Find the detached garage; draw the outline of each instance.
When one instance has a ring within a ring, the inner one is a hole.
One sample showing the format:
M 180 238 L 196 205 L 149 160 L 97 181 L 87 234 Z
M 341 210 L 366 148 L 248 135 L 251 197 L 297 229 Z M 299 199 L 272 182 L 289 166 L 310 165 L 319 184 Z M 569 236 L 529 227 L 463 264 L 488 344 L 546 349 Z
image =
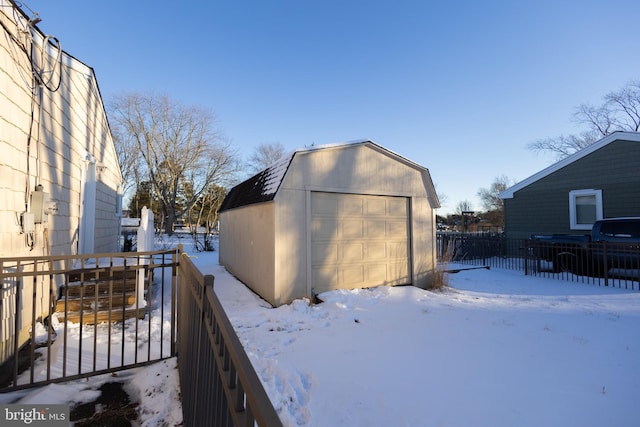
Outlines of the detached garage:
M 349 143 L 314 147 L 297 150 L 265 170 L 231 189 L 220 208 L 220 264 L 272 305 L 277 306 L 305 296 L 310 297 L 329 290 L 410 284 L 428 288 L 436 265 L 435 250 L 435 211 L 439 204 L 431 178 L 427 169 L 366 139 Z

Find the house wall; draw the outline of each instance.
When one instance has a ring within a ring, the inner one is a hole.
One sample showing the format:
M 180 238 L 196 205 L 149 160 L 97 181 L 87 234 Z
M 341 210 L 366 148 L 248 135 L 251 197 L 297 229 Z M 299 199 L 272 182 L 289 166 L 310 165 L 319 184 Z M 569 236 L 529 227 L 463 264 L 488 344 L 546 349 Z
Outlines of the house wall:
M 225 266 L 227 270 L 241 281 L 249 286 L 266 300 L 275 305 L 276 299 L 274 291 L 274 264 L 275 260 L 274 247 L 274 202 L 263 203 L 250 205 L 220 213 L 219 248 L 219 263 Z
M 326 191 L 376 195 L 403 196 L 411 198 L 411 210 L 412 272 L 414 285 L 424 287 L 428 286 L 435 265 L 435 212 L 428 197 L 424 177 L 420 171 L 368 145 L 353 145 L 297 153 L 294 158 L 275 198 L 275 291 L 277 305 L 289 302 L 296 298 L 311 295 L 308 286 L 308 255 L 309 251 L 308 226 L 308 203 L 311 191 Z
M 638 172 L 640 165 L 640 142 L 617 140 L 514 193 L 514 198 L 504 200 L 505 206 L 505 232 L 509 238 L 528 238 L 532 234 L 550 234 L 554 233 L 577 234 L 585 234 L 586 230 L 570 230 L 569 203 L 569 192 L 573 190 L 588 189 L 601 189 L 603 200 L 603 217 L 640 216 L 640 176 Z
M 44 43 L 45 37 L 38 31 L 28 25 L 27 18 L 7 0 L 0 0 L 0 137 L 0 257 L 76 254 L 78 248 L 83 168 L 96 167 L 96 203 L 94 248 L 96 252 L 109 252 L 118 250 L 119 221 L 118 190 L 122 179 L 106 116 L 93 70 L 64 52 L 59 56 L 56 48 Z M 42 290 L 35 307 L 25 305 L 22 309 L 23 326 L 17 331 L 12 330 L 13 311 L 4 309 L 0 321 L 0 335 L 4 338 L 16 336 L 24 343 L 33 309 L 39 314 L 48 311 L 48 290 Z M 29 197 L 39 184 L 58 210 L 47 216 L 46 223 L 36 224 L 33 232 L 24 233 L 20 218 L 23 213 L 35 211 Z M 3 284 L 2 295 L 3 302 L 11 299 L 11 284 Z M 32 76 L 34 70 L 49 80 L 43 85 L 37 85 Z M 22 294 L 32 294 L 28 284 L 24 284 Z

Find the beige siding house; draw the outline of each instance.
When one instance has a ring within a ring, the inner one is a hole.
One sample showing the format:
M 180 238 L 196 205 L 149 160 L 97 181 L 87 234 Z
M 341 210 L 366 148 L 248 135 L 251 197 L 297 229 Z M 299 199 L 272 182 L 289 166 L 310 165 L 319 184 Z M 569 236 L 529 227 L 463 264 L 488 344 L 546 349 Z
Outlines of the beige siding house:
M 122 178 L 105 111 L 93 69 L 61 50 L 59 41 L 42 33 L 25 13 L 9 0 L 0 0 L 0 119 L 0 258 L 10 257 L 109 252 L 118 251 Z M 11 331 L 12 306 L 0 312 L 0 335 L 3 340 L 23 331 Z M 14 284 L 2 283 L 2 300 L 16 292 Z M 35 309 L 40 313 L 45 311 L 49 301 L 43 299 Z M 30 308 L 24 307 L 23 316 L 30 318 Z M 30 294 L 26 283 L 21 292 Z
M 366 140 L 298 150 L 230 191 L 220 209 L 220 264 L 275 307 L 298 298 L 309 297 L 331 290 L 409 284 L 428 288 L 436 264 L 435 247 L 435 211 L 439 204 L 428 170 L 370 141 Z

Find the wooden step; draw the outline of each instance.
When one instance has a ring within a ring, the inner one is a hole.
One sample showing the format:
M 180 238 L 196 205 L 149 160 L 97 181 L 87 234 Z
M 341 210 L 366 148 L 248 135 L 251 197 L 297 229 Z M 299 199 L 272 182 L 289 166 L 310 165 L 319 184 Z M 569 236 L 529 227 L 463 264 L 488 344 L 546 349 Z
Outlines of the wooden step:
M 123 280 L 115 281 L 98 281 L 70 282 L 67 286 L 68 292 L 63 286 L 62 295 L 68 295 L 69 297 L 76 296 L 84 295 L 84 297 L 95 296 L 97 290 L 98 295 L 108 295 L 111 288 L 111 293 L 136 293 L 136 279 L 127 279 L 123 284 Z
M 88 325 L 97 323 L 116 322 L 124 322 L 125 320 L 134 318 L 143 319 L 146 313 L 146 308 L 135 309 L 135 308 L 126 309 L 123 315 L 123 309 L 115 309 L 110 312 L 108 311 L 97 311 L 97 320 L 93 311 L 84 311 L 82 319 L 82 324 Z M 67 320 L 74 323 L 80 323 L 80 312 L 68 312 L 66 319 L 64 313 L 57 312 L 56 314 L 59 322 L 63 322 Z
M 86 295 L 81 299 L 78 297 L 71 297 L 66 300 L 67 311 L 72 312 L 76 312 L 81 310 L 81 306 L 84 311 L 92 311 L 96 305 L 96 298 L 92 295 Z M 120 309 L 123 305 L 128 307 L 136 304 L 136 297 L 135 293 L 131 293 L 124 296 L 121 294 L 114 294 L 111 298 L 111 304 L 112 310 Z M 100 310 L 104 310 L 109 308 L 109 295 L 98 296 L 97 303 L 97 308 Z M 55 311 L 61 313 L 65 312 L 65 299 L 61 299 L 56 302 Z
M 108 322 L 121 322 L 133 318 L 145 318 L 146 308 L 135 309 L 137 294 L 137 281 L 138 273 L 145 267 L 139 268 L 135 265 L 130 265 L 125 270 L 124 266 L 102 267 L 89 267 L 73 270 L 68 273 L 68 283 L 62 290 L 62 298 L 56 302 L 56 313 L 59 321 L 79 322 L 82 315 L 82 324 L 90 324 Z M 147 287 L 147 278 L 145 277 L 145 290 Z M 109 311 L 109 303 L 111 297 L 111 311 Z M 66 320 L 64 312 L 66 307 L 67 313 Z
M 139 270 L 137 266 L 130 266 L 126 269 L 122 266 L 116 266 L 112 267 L 90 267 L 72 270 L 68 272 L 69 281 L 71 282 L 93 280 L 121 280 L 125 277 L 129 279 L 135 279 Z

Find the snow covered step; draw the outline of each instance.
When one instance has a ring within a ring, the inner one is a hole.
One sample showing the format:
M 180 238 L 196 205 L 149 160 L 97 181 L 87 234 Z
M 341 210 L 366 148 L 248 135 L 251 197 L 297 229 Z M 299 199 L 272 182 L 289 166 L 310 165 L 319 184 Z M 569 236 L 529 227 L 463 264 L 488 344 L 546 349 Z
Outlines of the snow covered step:
M 81 320 L 81 312 L 68 312 L 66 318 L 64 312 L 55 312 L 59 322 L 63 322 L 66 320 L 75 323 L 90 324 L 96 324 L 108 322 L 123 322 L 128 319 L 135 318 L 144 319 L 146 312 L 146 308 L 134 309 L 136 308 L 130 308 L 123 310 L 121 306 L 120 309 L 113 309 L 111 312 L 107 311 L 83 311 Z
M 104 310 L 109 308 L 110 299 L 108 295 L 104 295 L 100 296 L 96 299 L 93 294 L 85 294 L 83 298 L 75 297 L 71 297 L 67 299 L 61 299 L 57 301 L 55 311 L 58 312 L 65 312 L 65 304 L 67 307 L 67 311 L 80 311 L 80 309 L 92 311 L 95 307 L 99 310 Z M 114 294 L 111 298 L 111 306 L 113 310 L 122 309 L 123 306 L 128 307 L 135 305 L 136 301 L 136 296 L 134 292 L 126 295 L 118 294 Z

